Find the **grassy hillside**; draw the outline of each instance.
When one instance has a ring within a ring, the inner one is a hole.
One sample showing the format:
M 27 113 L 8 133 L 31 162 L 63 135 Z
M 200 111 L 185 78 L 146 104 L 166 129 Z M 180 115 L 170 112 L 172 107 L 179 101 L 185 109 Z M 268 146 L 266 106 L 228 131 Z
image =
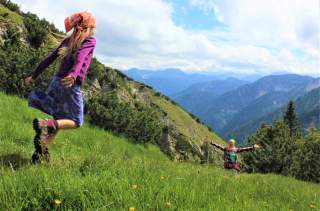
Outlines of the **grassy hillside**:
M 121 103 L 127 103 L 127 107 L 131 107 L 135 109 L 139 110 L 139 105 L 146 109 L 151 109 L 152 113 L 156 114 L 157 121 L 163 130 L 161 137 L 156 143 L 160 146 L 161 149 L 173 159 L 178 160 L 205 160 L 204 159 L 201 149 L 204 141 L 210 139 L 222 144 L 226 143 L 223 140 L 195 117 L 184 110 L 175 103 L 165 96 L 155 91 L 150 87 L 135 81 L 122 74 L 117 69 L 106 68 L 106 75 L 102 80 L 96 81 L 99 88 L 92 92 L 91 95 L 98 96 L 104 94 L 116 95 L 120 102 Z M 217 161 L 217 155 L 222 155 L 216 151 L 212 151 L 211 155 L 214 155 L 208 159 Z M 89 102 L 88 106 L 90 115 L 91 106 Z M 91 84 L 87 91 L 93 88 Z M 104 109 L 109 109 L 107 105 Z M 101 96 L 105 99 L 105 95 Z M 101 126 L 105 125 L 103 122 Z
M 18 13 L 14 12 L 7 8 L 3 6 L 0 6 L 0 18 L 4 21 L 9 22 L 7 21 L 12 22 L 13 22 L 19 25 L 23 24 L 23 19 Z
M 26 101 L 0 93 L 0 210 L 48 210 L 52 209 L 93 210 L 128 210 L 133 207 L 137 210 L 237 210 L 320 210 L 320 185 L 298 181 L 288 177 L 272 175 L 248 174 L 235 175 L 217 167 L 181 162 L 172 162 L 153 145 L 142 146 L 133 144 L 128 140 L 85 124 L 83 128 L 73 131 L 63 131 L 57 138 L 51 149 L 52 161 L 50 165 L 29 165 L 29 159 L 33 149 L 32 142 L 33 133 L 31 123 L 33 116 L 45 116 L 27 107 Z
M 153 95 L 154 103 L 164 110 L 172 121 L 174 121 L 177 126 L 177 127 L 181 128 L 182 133 L 191 138 L 195 144 L 201 144 L 202 141 L 210 139 L 210 140 L 214 140 L 221 143 L 224 143 L 222 139 L 214 133 L 209 130 L 205 125 L 201 124 L 195 124 L 195 120 L 187 113 L 180 107 L 176 105 L 171 102 L 162 100 L 163 99 L 158 97 L 154 96 Z

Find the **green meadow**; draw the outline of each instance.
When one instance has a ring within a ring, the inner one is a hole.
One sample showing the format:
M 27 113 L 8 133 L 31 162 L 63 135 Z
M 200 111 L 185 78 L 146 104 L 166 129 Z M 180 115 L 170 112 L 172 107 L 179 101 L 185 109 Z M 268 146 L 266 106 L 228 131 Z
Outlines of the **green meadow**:
M 320 210 L 320 185 L 301 181 L 288 177 L 275 175 L 249 174 L 236 174 L 217 166 L 183 162 L 171 162 L 155 145 L 140 145 L 134 144 L 125 137 L 121 137 L 86 124 L 82 128 L 71 131 L 62 131 L 50 148 L 51 156 L 50 164 L 31 165 L 30 160 L 33 149 L 33 132 L 31 122 L 34 117 L 45 117 L 47 116 L 28 107 L 25 100 L 0 93 L 0 210 L 130 210 L 188 210 L 279 210 L 293 211 L 310 210 Z

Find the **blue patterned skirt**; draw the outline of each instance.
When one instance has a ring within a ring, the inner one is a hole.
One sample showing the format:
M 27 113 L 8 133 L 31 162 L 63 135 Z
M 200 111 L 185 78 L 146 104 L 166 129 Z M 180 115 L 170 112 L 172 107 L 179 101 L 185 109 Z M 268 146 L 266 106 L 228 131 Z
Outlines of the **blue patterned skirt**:
M 84 113 L 83 115 L 84 110 L 83 99 L 81 91 L 79 84 L 75 84 L 73 87 L 66 89 L 62 86 L 61 82 L 61 78 L 55 76 L 52 81 L 48 88 L 47 92 L 43 92 L 43 91 L 37 88 L 33 89 L 29 95 L 28 99 L 29 105 L 34 108 L 38 109 L 50 115 L 52 115 L 55 120 L 64 119 L 70 119 L 76 122 L 77 125 L 80 126 L 83 124 L 84 118 Z

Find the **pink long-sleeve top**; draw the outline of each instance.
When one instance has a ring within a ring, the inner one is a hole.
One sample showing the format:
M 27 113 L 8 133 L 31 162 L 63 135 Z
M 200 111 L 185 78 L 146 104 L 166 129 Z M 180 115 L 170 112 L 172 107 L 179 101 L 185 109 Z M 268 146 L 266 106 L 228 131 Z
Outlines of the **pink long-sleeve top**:
M 77 83 L 82 84 L 85 78 L 86 74 L 91 62 L 93 54 L 96 44 L 96 39 L 93 37 L 87 37 L 83 42 L 77 51 L 74 55 L 68 55 L 63 58 L 59 68 L 59 70 L 56 74 L 56 76 L 63 78 L 67 76 L 71 76 L 75 78 Z M 57 59 L 59 55 L 58 53 L 60 48 L 68 46 L 69 38 L 63 40 L 59 46 L 59 47 L 52 51 L 35 69 L 32 74 L 32 78 L 35 79 L 50 65 Z

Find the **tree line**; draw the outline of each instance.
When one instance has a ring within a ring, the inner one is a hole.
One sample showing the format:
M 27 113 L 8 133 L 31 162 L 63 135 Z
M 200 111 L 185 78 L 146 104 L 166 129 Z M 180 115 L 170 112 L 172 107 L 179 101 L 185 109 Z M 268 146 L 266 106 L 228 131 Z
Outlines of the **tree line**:
M 295 111 L 295 105 L 293 101 L 290 101 L 284 114 L 282 119 L 275 120 L 271 125 L 266 124 L 262 124 L 255 134 L 248 139 L 249 144 L 259 144 L 263 147 L 254 153 L 244 154 L 242 158 L 245 166 L 245 171 L 249 172 L 270 173 L 275 173 L 298 178 L 307 181 L 320 182 L 320 134 L 318 130 L 311 126 L 306 136 L 302 136 L 301 126 L 300 126 L 298 117 Z

